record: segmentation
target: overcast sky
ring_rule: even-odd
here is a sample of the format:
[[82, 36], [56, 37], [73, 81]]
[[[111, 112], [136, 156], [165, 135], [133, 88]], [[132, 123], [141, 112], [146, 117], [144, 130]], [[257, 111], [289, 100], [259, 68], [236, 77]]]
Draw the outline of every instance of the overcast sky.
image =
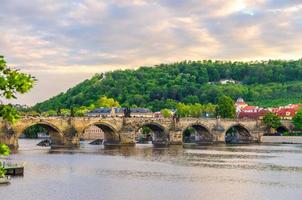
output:
[[17, 102], [24, 104], [32, 105], [55, 95], [92, 76], [93, 74], [116, 69], [135, 68], [139, 66], [173, 62], [188, 59], [192, 60], [213, 59], [236, 60], [285, 59], [298, 59], [302, 57], [302, 0], [227, 0], [223, 1], [215, 0], [115, 0], [47, 0], [0, 0], [0, 54], [4, 55], [9, 65], [35, 75], [38, 81], [30, 93], [20, 96]]

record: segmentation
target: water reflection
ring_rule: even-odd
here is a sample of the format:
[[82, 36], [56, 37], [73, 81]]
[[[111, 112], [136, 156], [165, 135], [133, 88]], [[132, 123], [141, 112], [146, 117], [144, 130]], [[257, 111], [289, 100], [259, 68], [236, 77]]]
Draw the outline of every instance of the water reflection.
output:
[[125, 146], [118, 148], [105, 148], [101, 146], [90, 145], [86, 142], [82, 142], [79, 149], [55, 149], [36, 147], [37, 141], [21, 140], [19, 152], [8, 159], [17, 162], [26, 162], [25, 174], [23, 178], [14, 178], [11, 185], [5, 188], [5, 193], [1, 186], [0, 191], [0, 196], [7, 199], [71, 199], [76, 200], [85, 198], [92, 199], [196, 199], [222, 199], [231, 194], [233, 199], [298, 199], [302, 192], [302, 145], [249, 145], [231, 146], [227, 145], [206, 146], [199, 149], [184, 149], [180, 146], [171, 146], [167, 148], [155, 148], [147, 144], [141, 144], [134, 147]]
[[250, 169], [264, 171], [262, 170], [291, 171], [302, 171], [302, 166], [289, 166], [277, 165], [277, 163], [270, 163], [264, 162], [268, 159], [276, 158], [280, 157], [280, 154], [289, 153], [293, 154], [302, 153], [302, 149], [299, 150], [299, 146], [284, 146], [276, 145], [272, 146], [254, 145], [243, 145], [239, 146], [219, 145], [207, 146], [196, 149], [183, 149], [180, 145], [171, 146], [168, 148], [155, 148], [151, 145], [142, 145], [138, 144], [135, 147], [131, 146], [111, 147], [97, 146], [92, 147], [87, 143], [82, 143], [80, 149], [50, 149], [48, 153], [57, 154], [93, 154], [111, 156], [117, 156], [128, 157], [135, 160], [154, 161], [161, 162], [183, 166], [206, 167], [213, 168], [220, 168], [233, 169], [237, 168], [242, 169]]

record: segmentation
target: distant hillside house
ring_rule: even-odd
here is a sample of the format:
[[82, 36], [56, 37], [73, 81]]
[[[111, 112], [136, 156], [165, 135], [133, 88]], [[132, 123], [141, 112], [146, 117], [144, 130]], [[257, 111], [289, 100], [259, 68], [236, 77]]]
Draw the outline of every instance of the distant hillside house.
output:
[[236, 80], [230, 79], [222, 79], [216, 82], [214, 81], [211, 82], [208, 82], [208, 84], [215, 84], [219, 83], [223, 85], [226, 84], [240, 84], [241, 82]]
[[230, 84], [228, 83], [237, 84], [241, 82], [231, 79], [221, 79], [219, 82], [222, 84]]

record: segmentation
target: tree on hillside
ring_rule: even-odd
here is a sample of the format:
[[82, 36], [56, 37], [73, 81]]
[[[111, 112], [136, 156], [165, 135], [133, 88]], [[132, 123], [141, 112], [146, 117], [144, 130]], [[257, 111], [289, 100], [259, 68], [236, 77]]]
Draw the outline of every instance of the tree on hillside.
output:
[[[22, 94], [27, 92], [32, 88], [35, 81], [35, 78], [28, 74], [22, 73], [17, 70], [12, 69], [8, 67], [7, 66], [3, 56], [0, 56], [0, 99], [2, 98], [9, 99], [15, 99], [18, 93]], [[0, 100], [0, 118], [1, 117], [10, 122], [15, 122], [19, 117], [17, 110], [11, 105], [7, 105], [3, 104]]]
[[183, 102], [188, 104], [192, 104], [197, 103], [199, 102], [199, 98], [198, 97], [193, 95], [191, 95], [187, 96], [186, 98], [184, 98]]
[[176, 114], [181, 117], [189, 117], [190, 115], [190, 106], [183, 103], [178, 103], [176, 106]]
[[67, 117], [71, 116], [71, 110], [69, 109], [61, 109], [60, 112], [61, 112], [61, 116]]
[[302, 129], [302, 109], [300, 109], [294, 117], [293, 116], [292, 122], [295, 126], [296, 128], [301, 129]]
[[218, 104], [216, 110], [217, 116], [219, 116], [223, 118], [235, 118], [236, 112], [236, 110], [234, 102], [232, 98], [228, 96], [220, 96], [218, 100]]
[[263, 118], [263, 122], [268, 129], [270, 135], [272, 131], [271, 129], [277, 129], [280, 125], [281, 127], [281, 121], [280, 117], [275, 114], [276, 113], [269, 112], [268, 113], [267, 112]]
[[172, 116], [172, 114], [171, 110], [164, 108], [166, 109], [162, 109], [161, 112], [161, 113], [164, 118], [168, 118]]
[[84, 106], [79, 107], [81, 108], [76, 108], [75, 111], [75, 116], [78, 117], [84, 116], [84, 115], [90, 111], [90, 109]]
[[114, 107], [120, 107], [120, 106], [119, 102], [115, 100], [112, 98], [107, 98], [106, 96], [102, 96], [101, 98], [100, 96], [99, 103], [99, 107], [103, 107], [107, 108]]
[[[44, 102], [38, 104], [34, 107], [39, 109], [44, 112], [50, 109], [56, 110], [59, 105], [62, 108], [89, 106], [93, 103], [98, 107], [100, 96], [99, 94], [109, 97], [113, 97], [122, 105], [145, 107], [149, 108], [153, 111], [158, 111], [165, 108], [171, 109], [175, 109], [177, 102], [182, 102], [186, 104], [193, 104], [203, 102], [217, 104], [218, 97], [225, 95], [229, 96], [233, 99], [241, 97], [251, 104], [266, 107], [271, 107], [293, 103], [302, 103], [302, 60], [288, 61], [273, 60], [262, 62], [231, 62], [206, 60], [204, 61], [186, 61], [168, 64], [163, 64], [153, 67], [142, 67], [135, 70], [120, 70], [111, 72], [107, 72], [102, 76], [97, 74], [90, 79], [86, 80], [72, 88]], [[220, 79], [232, 79], [238, 81], [243, 84], [220, 84]]]
[[49, 116], [47, 117], [52, 116], [56, 116], [57, 114], [58, 113], [54, 110], [50, 110], [46, 112], [45, 115], [45, 116]]
[[192, 105], [190, 105], [190, 115], [191, 117], [195, 117], [197, 118], [201, 117], [203, 112], [203, 107], [204, 109], [203, 105], [199, 104], [200, 103], [196, 103]]
[[57, 109], [57, 116], [61, 116], [62, 115], [61, 111], [61, 107], [59, 106]]
[[206, 104], [205, 103], [203, 110], [204, 113], [206, 117], [211, 117], [215, 116], [216, 112], [216, 108], [217, 106], [210, 103]]
[[210, 117], [214, 116], [216, 107], [215, 105], [208, 103], [210, 104], [205, 104], [203, 105], [199, 103], [191, 104], [177, 103], [175, 107], [176, 107], [176, 115], [180, 116], [181, 117], [197, 117], [195, 118], [204, 117], [202, 116]]

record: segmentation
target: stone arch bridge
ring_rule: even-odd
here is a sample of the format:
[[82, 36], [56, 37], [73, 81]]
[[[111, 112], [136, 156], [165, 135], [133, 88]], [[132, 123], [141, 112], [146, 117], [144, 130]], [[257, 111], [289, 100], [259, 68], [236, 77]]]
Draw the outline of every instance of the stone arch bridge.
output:
[[[33, 117], [31, 118], [24, 118], [13, 124], [10, 124], [0, 119], [0, 142], [5, 143], [13, 148], [18, 148], [18, 139], [25, 129], [36, 124], [43, 126], [47, 129], [54, 146], [78, 146], [80, 139], [86, 128], [92, 125], [95, 125], [102, 129], [105, 135], [105, 144], [110, 145], [120, 145], [135, 144], [135, 137], [139, 129], [143, 127], [149, 127], [154, 135], [153, 140], [153, 144], [180, 144], [192, 141], [193, 136], [193, 143], [223, 143], [228, 142], [228, 131], [234, 129], [239, 143], [252, 142], [258, 142], [266, 129], [259, 120], [216, 119], [194, 118], [181, 118], [177, 119], [167, 118], [150, 118], [144, 117], [134, 118], [121, 118], [117, 117], [111, 118], [85, 117]], [[293, 129], [293, 125], [288, 121], [282, 121], [282, 128], [289, 131]], [[193, 128], [197, 134], [192, 136], [185, 131]]]

